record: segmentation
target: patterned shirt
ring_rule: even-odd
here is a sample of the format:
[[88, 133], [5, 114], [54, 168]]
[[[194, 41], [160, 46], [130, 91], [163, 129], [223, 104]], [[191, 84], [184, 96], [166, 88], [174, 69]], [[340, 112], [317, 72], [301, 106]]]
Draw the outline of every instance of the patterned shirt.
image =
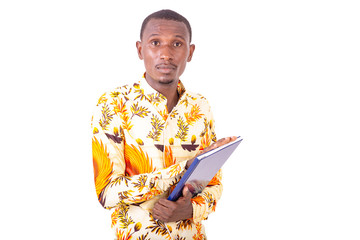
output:
[[115, 231], [117, 239], [183, 239], [206, 239], [204, 228], [201, 221], [207, 219], [208, 215], [213, 212], [222, 192], [221, 170], [216, 175], [202, 192], [191, 199], [193, 208], [193, 219], [164, 223], [153, 218], [151, 213], [154, 205], [160, 198], [167, 197], [186, 170], [185, 169], [186, 161], [192, 158], [216, 140], [214, 129], [214, 122], [208, 101], [201, 95], [192, 93], [186, 90], [180, 80], [178, 86], [179, 101], [169, 114], [167, 107], [167, 100], [163, 95], [152, 88], [144, 78], [134, 84], [117, 88], [101, 96], [95, 109], [92, 121], [93, 136], [92, 142], [95, 187], [99, 201], [105, 209], [112, 209], [112, 227]]

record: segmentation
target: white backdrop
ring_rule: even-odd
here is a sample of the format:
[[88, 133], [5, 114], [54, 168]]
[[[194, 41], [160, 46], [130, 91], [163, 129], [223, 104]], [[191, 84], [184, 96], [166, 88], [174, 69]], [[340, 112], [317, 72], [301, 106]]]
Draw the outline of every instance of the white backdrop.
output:
[[359, 82], [360, 78], [360, 10], [356, 1], [338, 0], [267, 1], [263, 0], [243, 1], [93, 1], [68, 0], [56, 1], [5, 1], [0, 2], [0, 93], [1, 115], [0, 121], [1, 147], [1, 195], [0, 214], [1, 224], [0, 239], [112, 239], [109, 214], [97, 201], [93, 183], [90, 121], [93, 108], [99, 96], [105, 91], [138, 79], [144, 71], [143, 63], [137, 57], [135, 43], [138, 39], [142, 20], [149, 14], [160, 9], [169, 8], [179, 12], [189, 19], [193, 29], [193, 41], [196, 46], [194, 57], [182, 78], [187, 89], [204, 94], [213, 106], [218, 137], [241, 134], [244, 139], [240, 149], [224, 166], [224, 192], [216, 212], [205, 222], [209, 240], [226, 239], [260, 240], [267, 239], [360, 239], [360, 152]]

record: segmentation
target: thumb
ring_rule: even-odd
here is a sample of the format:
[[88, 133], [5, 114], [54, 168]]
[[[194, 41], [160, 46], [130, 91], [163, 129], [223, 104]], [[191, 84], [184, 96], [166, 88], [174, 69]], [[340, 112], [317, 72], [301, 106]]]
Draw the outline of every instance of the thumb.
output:
[[183, 190], [183, 197], [189, 199], [191, 199], [192, 195], [191, 191], [189, 190], [188, 186], [185, 186]]

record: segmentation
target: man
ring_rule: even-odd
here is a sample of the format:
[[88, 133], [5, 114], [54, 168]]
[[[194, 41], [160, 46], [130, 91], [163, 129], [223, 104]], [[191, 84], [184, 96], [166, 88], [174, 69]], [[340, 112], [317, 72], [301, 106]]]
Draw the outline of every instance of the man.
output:
[[196, 46], [191, 43], [191, 28], [189, 22], [182, 16], [170, 10], [163, 10], [149, 15], [144, 21], [141, 29], [140, 40], [136, 44], [139, 58], [144, 61], [146, 71], [142, 78], [133, 84], [118, 88], [101, 96], [93, 116], [93, 137], [92, 141], [95, 185], [98, 198], [103, 207], [113, 210], [112, 217], [112, 226], [118, 239], [207, 239], [201, 221], [207, 219], [208, 215], [213, 212], [222, 192], [220, 171], [202, 192], [194, 197], [186, 186], [180, 199], [175, 202], [166, 200], [170, 191], [191, 164], [195, 156], [202, 152], [218, 147], [235, 139], [227, 138], [216, 142], [213, 117], [208, 102], [203, 96], [187, 91], [179, 79], [185, 69], [187, 62], [190, 62]]

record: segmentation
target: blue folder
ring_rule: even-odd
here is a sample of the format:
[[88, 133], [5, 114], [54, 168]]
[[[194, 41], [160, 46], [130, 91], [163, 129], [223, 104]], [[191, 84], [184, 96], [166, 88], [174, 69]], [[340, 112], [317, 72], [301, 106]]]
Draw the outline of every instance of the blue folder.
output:
[[207, 152], [196, 157], [195, 159], [176, 186], [169, 196], [167, 200], [176, 201], [182, 194], [182, 190], [186, 184], [189, 188], [189, 189], [193, 195], [200, 193], [208, 184], [220, 169], [226, 161], [242, 141], [242, 137], [238, 137], [235, 141], [231, 142], [220, 147]]

